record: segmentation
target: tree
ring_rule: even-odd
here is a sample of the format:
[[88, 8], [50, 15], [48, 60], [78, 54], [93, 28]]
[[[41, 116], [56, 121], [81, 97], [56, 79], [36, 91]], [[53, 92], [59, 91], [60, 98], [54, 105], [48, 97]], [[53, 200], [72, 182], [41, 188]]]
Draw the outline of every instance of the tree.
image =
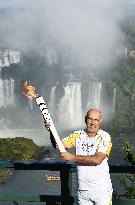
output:
[[[119, 177], [119, 181], [121, 185], [123, 185], [125, 192], [125, 193], [120, 195], [119, 197], [121, 197], [133, 199], [135, 198], [135, 175], [133, 174], [121, 174]], [[135, 165], [135, 154], [133, 150], [133, 146], [127, 141], [125, 141], [122, 146], [122, 150], [124, 151], [124, 156], [125, 154], [124, 160], [127, 165]]]

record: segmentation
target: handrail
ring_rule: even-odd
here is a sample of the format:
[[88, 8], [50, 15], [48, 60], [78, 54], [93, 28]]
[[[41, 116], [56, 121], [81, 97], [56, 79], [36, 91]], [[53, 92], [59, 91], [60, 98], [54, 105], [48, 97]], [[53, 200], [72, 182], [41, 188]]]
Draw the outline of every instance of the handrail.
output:
[[[66, 205], [68, 199], [68, 205], [73, 205], [73, 204], [76, 200], [72, 195], [72, 172], [76, 172], [76, 165], [75, 163], [65, 162], [27, 162], [7, 161], [0, 161], [0, 169], [6, 169], [25, 170], [45, 170], [56, 171], [60, 171], [61, 193], [61, 195], [42, 195], [32, 196], [26, 195], [28, 196], [22, 195], [0, 195], [0, 201], [18, 201], [37, 202], [46, 202], [47, 205], [55, 205], [58, 203], [56, 202], [61, 202], [62, 205]], [[130, 173], [135, 174], [135, 165], [130, 165], [119, 164], [115, 165], [109, 165], [110, 171], [110, 173]], [[116, 200], [116, 205], [119, 201], [120, 200]], [[132, 199], [130, 201], [132, 204]], [[135, 202], [135, 201], [133, 201], [134, 204]]]
[[[12, 168], [16, 170], [45, 170], [58, 171], [62, 171], [64, 169], [70, 169], [70, 171], [75, 172], [76, 170], [76, 165], [75, 163], [67, 162], [31, 162], [13, 161], [0, 161], [0, 168]], [[130, 173], [135, 174], [135, 165], [117, 164], [113, 164], [115, 165], [109, 165], [110, 171], [110, 173]], [[55, 166], [56, 165], [58, 166]]]

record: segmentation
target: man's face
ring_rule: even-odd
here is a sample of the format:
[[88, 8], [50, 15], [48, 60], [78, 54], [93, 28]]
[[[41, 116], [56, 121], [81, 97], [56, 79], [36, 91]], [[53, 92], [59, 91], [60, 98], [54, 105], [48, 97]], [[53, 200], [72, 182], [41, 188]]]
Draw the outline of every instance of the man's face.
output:
[[88, 132], [96, 133], [99, 129], [101, 126], [101, 119], [102, 121], [101, 117], [101, 113], [96, 110], [90, 110], [92, 111], [88, 112], [86, 120], [86, 123]]

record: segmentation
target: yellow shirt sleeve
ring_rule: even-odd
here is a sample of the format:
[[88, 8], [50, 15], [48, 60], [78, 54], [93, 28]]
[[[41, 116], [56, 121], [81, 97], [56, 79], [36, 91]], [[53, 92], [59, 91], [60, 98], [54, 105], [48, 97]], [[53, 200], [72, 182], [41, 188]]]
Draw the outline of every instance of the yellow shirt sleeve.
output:
[[75, 133], [73, 134], [72, 134], [69, 136], [63, 139], [62, 140], [64, 144], [65, 148], [71, 148], [75, 146], [75, 142], [76, 140], [80, 135], [80, 133]]
[[97, 149], [98, 153], [99, 152], [105, 153], [108, 157], [110, 154], [110, 153], [112, 146], [112, 141], [110, 136], [108, 135], [106, 136], [101, 136]]

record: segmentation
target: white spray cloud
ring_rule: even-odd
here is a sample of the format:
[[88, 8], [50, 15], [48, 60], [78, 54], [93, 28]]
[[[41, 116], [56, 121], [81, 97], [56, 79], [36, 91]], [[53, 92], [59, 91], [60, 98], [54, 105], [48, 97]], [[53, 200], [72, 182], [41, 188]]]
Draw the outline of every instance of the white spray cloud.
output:
[[119, 6], [116, 1], [110, 0], [98, 1], [100, 0], [55, 0], [27, 0], [29, 1], [24, 0], [22, 5], [25, 9], [19, 12], [14, 20], [14, 27], [11, 31], [7, 39], [12, 46], [18, 46], [26, 48], [36, 48], [38, 49], [42, 47], [55, 49], [59, 47], [68, 49], [69, 52], [72, 57], [73, 61], [80, 65], [97, 67], [110, 65], [115, 59], [115, 55], [116, 49], [122, 46], [123, 35], [120, 28], [119, 23], [122, 17]]

